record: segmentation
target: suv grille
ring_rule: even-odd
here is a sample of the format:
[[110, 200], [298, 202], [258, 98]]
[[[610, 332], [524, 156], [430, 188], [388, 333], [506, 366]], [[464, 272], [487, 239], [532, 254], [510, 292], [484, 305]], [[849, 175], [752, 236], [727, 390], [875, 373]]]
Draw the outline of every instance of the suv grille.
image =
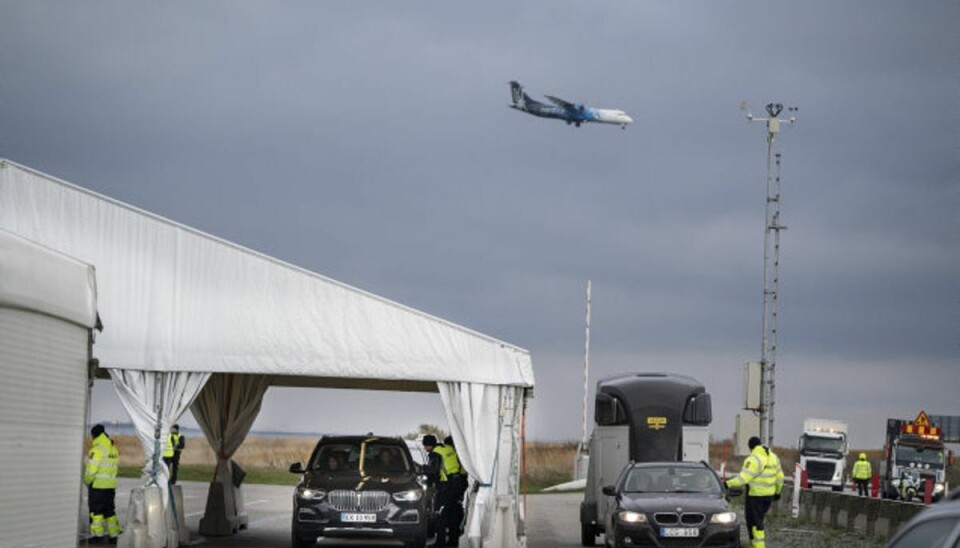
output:
[[336, 510], [341, 511], [377, 512], [388, 506], [390, 499], [390, 494], [384, 491], [362, 491], [358, 492], [345, 490], [333, 490], [328, 495], [329, 504]]
[[810, 480], [823, 481], [829, 481], [833, 479], [835, 468], [835, 463], [830, 462], [808, 461], [807, 464], [808, 477]]

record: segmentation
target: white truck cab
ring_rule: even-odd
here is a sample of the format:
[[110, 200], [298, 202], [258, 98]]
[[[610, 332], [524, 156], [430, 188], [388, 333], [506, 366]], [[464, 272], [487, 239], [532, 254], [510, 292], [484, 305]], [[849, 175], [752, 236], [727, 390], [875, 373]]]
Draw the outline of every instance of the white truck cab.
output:
[[848, 453], [847, 422], [828, 419], [809, 418], [804, 421], [804, 430], [799, 439], [798, 446], [801, 466], [807, 472], [808, 482], [811, 487], [818, 485], [831, 487], [835, 491], [842, 491], [846, 480], [846, 461]]

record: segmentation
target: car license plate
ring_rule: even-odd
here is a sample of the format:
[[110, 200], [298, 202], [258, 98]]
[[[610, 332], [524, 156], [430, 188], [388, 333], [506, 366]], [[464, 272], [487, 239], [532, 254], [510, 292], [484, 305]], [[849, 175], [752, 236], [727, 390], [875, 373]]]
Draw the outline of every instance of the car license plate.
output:
[[662, 527], [660, 531], [661, 537], [699, 537], [699, 528], [670, 527]]
[[341, 521], [347, 523], [371, 523], [376, 522], [376, 514], [364, 513], [341, 513]]

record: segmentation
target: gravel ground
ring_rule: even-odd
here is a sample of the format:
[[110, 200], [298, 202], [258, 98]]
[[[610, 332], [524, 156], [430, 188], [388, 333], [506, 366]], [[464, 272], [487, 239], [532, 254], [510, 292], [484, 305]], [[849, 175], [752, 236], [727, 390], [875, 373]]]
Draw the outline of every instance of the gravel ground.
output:
[[[765, 524], [766, 536], [766, 544], [768, 548], [803, 548], [811, 546], [857, 548], [882, 548], [887, 540], [879, 537], [867, 537], [862, 533], [792, 518], [788, 510], [778, 510], [768, 514]], [[739, 497], [731, 503], [740, 514], [743, 510], [743, 497]], [[741, 532], [742, 544], [746, 547], [750, 547], [746, 528], [742, 527]]]

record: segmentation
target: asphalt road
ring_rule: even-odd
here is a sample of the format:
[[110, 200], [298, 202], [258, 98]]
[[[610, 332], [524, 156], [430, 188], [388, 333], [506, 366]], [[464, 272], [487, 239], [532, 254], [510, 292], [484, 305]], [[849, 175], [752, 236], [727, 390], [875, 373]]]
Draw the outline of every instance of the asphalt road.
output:
[[[206, 482], [182, 482], [187, 526], [191, 534], [190, 545], [205, 548], [274, 548], [290, 546], [290, 524], [292, 509], [292, 487], [254, 484], [244, 486], [245, 507], [249, 520], [248, 528], [231, 537], [209, 538], [198, 536], [199, 522], [204, 512], [208, 487]], [[582, 493], [552, 493], [526, 496], [526, 510], [527, 544], [529, 548], [579, 547], [579, 505]], [[816, 544], [824, 546], [843, 546], [847, 548], [878, 548], [884, 544], [881, 539], [865, 537], [859, 534], [796, 521], [784, 514], [768, 516], [768, 546], [779, 548], [800, 548]], [[126, 523], [125, 517], [130, 490], [139, 484], [139, 480], [121, 478], [116, 503], [122, 523]], [[742, 543], [747, 546], [746, 532], [741, 530]], [[464, 537], [461, 542], [462, 547], [469, 545]], [[742, 504], [741, 500], [735, 498], [735, 504]], [[87, 511], [84, 498], [84, 516]]]
[[[289, 546], [293, 487], [251, 484], [243, 486], [245, 506], [249, 521], [247, 529], [229, 537], [199, 537], [199, 520], [204, 515], [208, 484], [203, 482], [182, 482], [186, 521], [191, 537], [190, 545], [206, 548], [273, 548]], [[526, 503], [528, 548], [572, 547], [579, 546], [579, 503], [583, 494], [545, 494], [528, 496]], [[140, 484], [139, 480], [121, 478], [117, 489], [116, 506], [121, 523], [125, 525], [130, 490]], [[86, 497], [84, 496], [82, 513], [87, 515]], [[465, 548], [468, 544], [464, 537], [460, 544]], [[87, 535], [83, 532], [81, 539]]]

